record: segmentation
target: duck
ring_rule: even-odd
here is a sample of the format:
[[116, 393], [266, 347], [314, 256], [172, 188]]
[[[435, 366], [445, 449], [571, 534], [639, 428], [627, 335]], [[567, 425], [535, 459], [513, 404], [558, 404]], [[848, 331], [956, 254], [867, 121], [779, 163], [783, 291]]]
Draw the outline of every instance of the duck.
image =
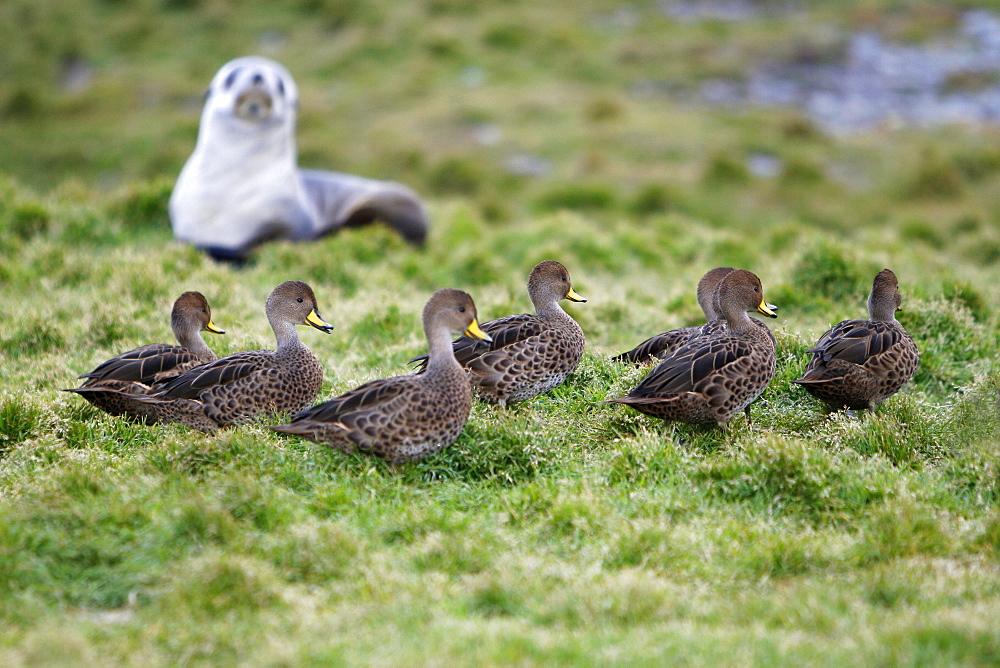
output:
[[492, 340], [478, 324], [476, 307], [470, 295], [460, 290], [447, 288], [435, 292], [423, 308], [422, 325], [428, 344], [426, 367], [422, 372], [374, 380], [294, 415], [290, 423], [268, 427], [277, 432], [297, 435], [348, 453], [358, 452], [380, 457], [393, 465], [422, 458], [438, 452], [455, 442], [467, 423], [472, 401], [468, 374], [457, 361], [452, 346], [452, 337], [461, 334], [488, 343]]
[[78, 376], [85, 381], [80, 387], [63, 390], [78, 394], [96, 407], [114, 416], [129, 416], [143, 420], [146, 416], [133, 410], [135, 402], [127, 398], [127, 394], [148, 394], [156, 384], [165, 382], [192, 368], [218, 359], [201, 336], [202, 331], [225, 334], [212, 320], [211, 308], [205, 296], [198, 291], [186, 291], [176, 299], [171, 310], [171, 328], [178, 345], [162, 343], [147, 344], [125, 352], [102, 363], [90, 372]]
[[713, 296], [718, 283], [727, 275], [735, 269], [731, 267], [717, 267], [704, 274], [698, 284], [696, 292], [698, 302], [706, 318], [706, 324], [669, 330], [649, 338], [632, 349], [611, 358], [613, 361], [625, 363], [642, 364], [656, 361], [692, 338], [701, 334], [706, 325], [724, 322], [713, 301]]
[[830, 411], [870, 409], [897, 392], [912, 379], [919, 362], [920, 354], [915, 342], [896, 319], [895, 313], [901, 310], [902, 297], [898, 288], [898, 278], [886, 267], [876, 275], [867, 302], [869, 319], [842, 320], [822, 335], [814, 347], [806, 351], [812, 355], [801, 377], [792, 381], [823, 402]]
[[[581, 326], [558, 305], [564, 299], [575, 302], [587, 302], [573, 288], [568, 270], [560, 262], [549, 260], [538, 263], [532, 270], [527, 281], [527, 291], [535, 310], [535, 314], [515, 314], [487, 322], [481, 327], [491, 338], [491, 343], [486, 343], [467, 336], [460, 337], [452, 345], [458, 363], [468, 369], [474, 393], [480, 400], [502, 406], [528, 400], [563, 383], [579, 364], [585, 345], [585, 338]], [[411, 359], [422, 367], [427, 361], [427, 355]]]
[[314, 292], [304, 281], [284, 281], [274, 289], [266, 301], [265, 312], [276, 339], [276, 349], [239, 352], [189, 370], [159, 387], [156, 393], [149, 395], [132, 395], [138, 403], [143, 404], [156, 422], [178, 422], [190, 428], [205, 432], [247, 422], [260, 412], [297, 412], [307, 407], [315, 400], [323, 380], [322, 366], [316, 357], [300, 339], [296, 329], [296, 325], [309, 325], [327, 334], [334, 328], [320, 316]]
[[641, 412], [664, 420], [696, 424], [715, 424], [724, 428], [732, 416], [748, 407], [766, 388], [776, 372], [776, 356], [774, 338], [762, 323], [757, 324], [747, 315], [747, 311], [754, 311], [773, 319], [778, 315], [764, 299], [762, 283], [751, 271], [736, 269], [727, 274], [717, 285], [714, 298], [725, 321], [725, 328], [715, 328], [691, 339], [668, 354], [627, 396], [608, 400], [609, 403], [625, 404]]

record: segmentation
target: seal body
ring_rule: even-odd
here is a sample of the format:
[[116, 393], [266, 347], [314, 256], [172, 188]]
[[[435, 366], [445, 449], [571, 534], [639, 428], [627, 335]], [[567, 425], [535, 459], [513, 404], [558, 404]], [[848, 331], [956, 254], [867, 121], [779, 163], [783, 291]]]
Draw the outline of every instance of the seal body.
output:
[[196, 148], [181, 171], [170, 200], [169, 210], [175, 237], [205, 250], [221, 259], [242, 259], [253, 247], [271, 239], [309, 240], [346, 226], [384, 220], [412, 243], [422, 243], [426, 236], [427, 218], [417, 194], [399, 184], [333, 172], [298, 169], [295, 137], [298, 91], [290, 72], [277, 62], [256, 56], [235, 59], [222, 67], [212, 80], [202, 114]]

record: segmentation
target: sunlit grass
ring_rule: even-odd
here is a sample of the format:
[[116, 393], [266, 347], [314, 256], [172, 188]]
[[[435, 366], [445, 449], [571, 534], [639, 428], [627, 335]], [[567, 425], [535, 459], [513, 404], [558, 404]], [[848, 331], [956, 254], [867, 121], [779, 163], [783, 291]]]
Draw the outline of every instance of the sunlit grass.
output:
[[[757, 662], [846, 661], [845, 641], [869, 660], [989, 661], [997, 646], [980, 622], [996, 614], [997, 384], [993, 271], [936, 261], [827, 235], [777, 249], [748, 247], [742, 251], [780, 309], [777, 379], [754, 408], [753, 428], [738, 416], [729, 432], [681, 425], [673, 429], [601, 400], [628, 390], [644, 373], [605, 359], [647, 334], [698, 319], [691, 288], [718, 248], [737, 243], [742, 234], [655, 217], [644, 222], [650, 235], [666, 233], [691, 250], [682, 257], [665, 245], [665, 263], [645, 262], [630, 251], [635, 225], [618, 213], [613, 226], [587, 212], [556, 212], [493, 227], [462, 204], [435, 204], [434, 242], [425, 253], [411, 250], [380, 228], [352, 230], [314, 245], [273, 244], [242, 271], [220, 266], [171, 241], [165, 226], [140, 227], [134, 236], [118, 217], [146, 197], [166, 198], [167, 189], [137, 185], [132, 195], [93, 198], [88, 204], [54, 196], [41, 202], [49, 233], [23, 234], [5, 255], [4, 393], [0, 402], [0, 477], [4, 484], [0, 571], [5, 583], [3, 655], [11, 661], [88, 661], [99, 655], [155, 661], [453, 660], [477, 662], [657, 659], [680, 650], [716, 663], [736, 654]], [[528, 308], [524, 275], [542, 257], [559, 257], [590, 302], [568, 307], [583, 325], [590, 347], [577, 373], [557, 391], [507, 409], [477, 404], [459, 442], [438, 455], [397, 469], [268, 432], [261, 423], [207, 437], [174, 425], [146, 427], [107, 416], [59, 390], [109, 355], [141, 343], [166, 339], [168, 307], [179, 290], [198, 288], [210, 298], [215, 320], [230, 332], [210, 341], [220, 353], [272, 344], [260, 304], [275, 283], [293, 277], [311, 282], [334, 333], [300, 332], [327, 368], [323, 396], [376, 377], [407, 372], [406, 361], [423, 349], [418, 312], [434, 286], [463, 286], [475, 296], [484, 319]], [[906, 323], [926, 358], [916, 381], [868, 415], [825, 417], [820, 404], [787, 382], [805, 365], [805, 349], [832, 320], [862, 315], [868, 274], [887, 263], [901, 276]], [[10, 229], [31, 193], [10, 185], [0, 226]], [[781, 639], [792, 632], [803, 640], [790, 650]]]

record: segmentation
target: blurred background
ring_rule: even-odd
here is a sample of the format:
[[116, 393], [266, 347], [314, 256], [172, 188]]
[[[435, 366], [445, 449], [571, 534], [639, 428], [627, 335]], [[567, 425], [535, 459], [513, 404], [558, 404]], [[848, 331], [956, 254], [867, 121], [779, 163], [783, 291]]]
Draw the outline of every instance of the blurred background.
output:
[[311, 0], [250, 4], [210, 0], [6, 0], [0, 14], [0, 173], [39, 192], [82, 197], [143, 184], [166, 223], [166, 197], [196, 138], [203, 93], [216, 69], [234, 56], [265, 54], [287, 66], [300, 85], [299, 164], [406, 182], [433, 203], [462, 198], [488, 223], [500, 223], [567, 208], [601, 220], [672, 214], [719, 227], [812, 226], [850, 238], [856, 228], [892, 224], [911, 242], [953, 248], [961, 259], [989, 265], [1000, 259], [997, 217], [1000, 192], [1000, 4], [889, 0], [857, 2], [753, 2], [749, 0], [522, 1], [514, 0]]

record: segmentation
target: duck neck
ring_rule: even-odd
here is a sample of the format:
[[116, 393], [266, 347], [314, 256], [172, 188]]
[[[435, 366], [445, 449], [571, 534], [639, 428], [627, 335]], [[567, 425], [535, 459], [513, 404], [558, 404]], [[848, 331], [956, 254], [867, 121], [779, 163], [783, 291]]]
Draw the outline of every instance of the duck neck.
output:
[[175, 334], [180, 346], [199, 357], [209, 356], [214, 355], [202, 337], [200, 331], [196, 331], [179, 332]]
[[868, 306], [869, 316], [871, 320], [891, 323], [896, 322], [895, 313], [895, 304], [885, 299], [880, 300], [874, 291], [870, 295], [868, 301]]
[[434, 372], [440, 369], [445, 369], [455, 367], [460, 367], [455, 357], [451, 337], [448, 331], [443, 329], [439, 329], [434, 331], [425, 331], [428, 343], [428, 355], [427, 372]]
[[741, 334], [747, 333], [752, 328], [753, 323], [746, 311], [740, 310], [734, 310], [725, 313], [725, 318], [730, 331]]
[[721, 317], [718, 313], [713, 302], [713, 293], [699, 290], [697, 297], [698, 302], [706, 318], [706, 322], [712, 322], [719, 319]]
[[275, 335], [277, 345], [275, 350], [279, 354], [291, 353], [303, 347], [298, 335], [295, 324], [287, 321], [272, 321], [271, 325]]
[[543, 318], [550, 319], [563, 319], [571, 317], [561, 308], [558, 300], [550, 300], [535, 305], [536, 315]]

